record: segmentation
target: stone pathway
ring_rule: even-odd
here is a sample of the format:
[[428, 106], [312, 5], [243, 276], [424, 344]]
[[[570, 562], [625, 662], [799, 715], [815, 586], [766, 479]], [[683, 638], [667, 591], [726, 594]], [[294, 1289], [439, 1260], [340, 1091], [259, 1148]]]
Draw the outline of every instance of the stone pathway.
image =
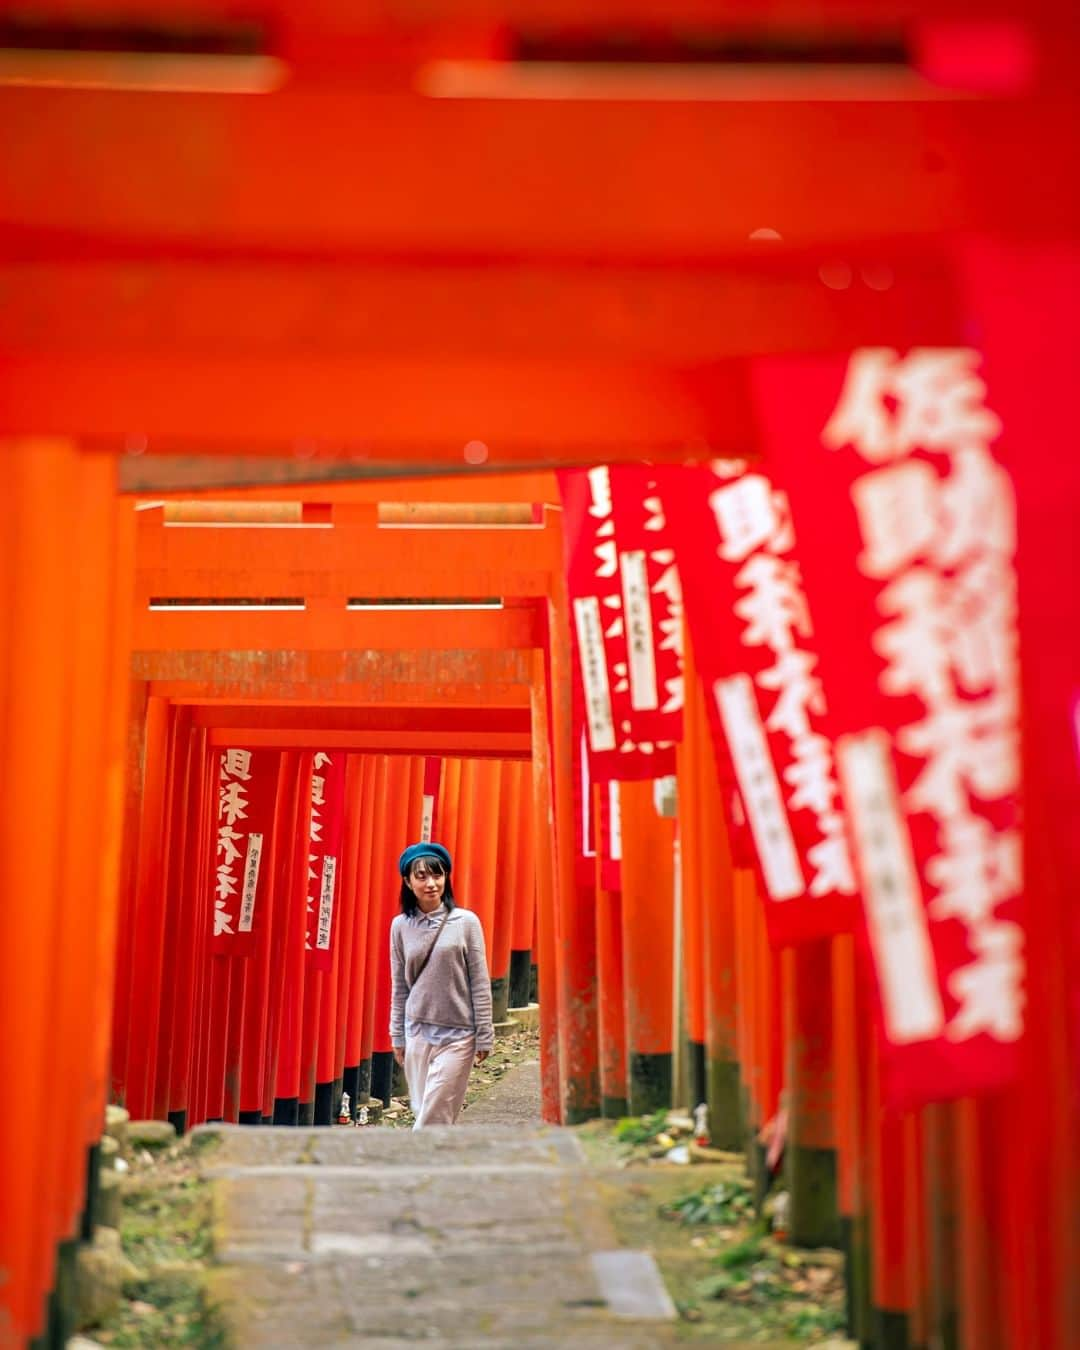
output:
[[384, 1129], [311, 1129], [212, 1127], [222, 1142], [206, 1155], [206, 1174], [213, 1179], [219, 1268], [214, 1282], [237, 1346], [250, 1350], [266, 1347], [361, 1346], [377, 1350], [419, 1343], [444, 1350], [648, 1349], [674, 1344], [673, 1308], [649, 1254], [619, 1250], [577, 1141], [570, 1133], [544, 1126], [510, 1127], [481, 1123], [479, 1102], [470, 1128], [434, 1128], [418, 1133]]
[[540, 1061], [528, 1060], [514, 1066], [480, 1098], [469, 1104], [460, 1119], [461, 1125], [494, 1124], [536, 1125], [539, 1121], [541, 1089], [540, 1076]]

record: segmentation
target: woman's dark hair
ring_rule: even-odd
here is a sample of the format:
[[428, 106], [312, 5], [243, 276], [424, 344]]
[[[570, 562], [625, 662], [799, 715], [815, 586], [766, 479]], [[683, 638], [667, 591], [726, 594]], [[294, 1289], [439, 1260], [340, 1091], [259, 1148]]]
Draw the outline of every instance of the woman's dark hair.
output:
[[[448, 911], [454, 908], [455, 904], [450, 876], [440, 859], [434, 855], [423, 855], [413, 861], [409, 871], [410, 875], [421, 863], [432, 875], [445, 877], [445, 884], [442, 900]], [[400, 905], [402, 913], [408, 916], [415, 914], [419, 908], [416, 897], [410, 888], [407, 876], [401, 880]]]

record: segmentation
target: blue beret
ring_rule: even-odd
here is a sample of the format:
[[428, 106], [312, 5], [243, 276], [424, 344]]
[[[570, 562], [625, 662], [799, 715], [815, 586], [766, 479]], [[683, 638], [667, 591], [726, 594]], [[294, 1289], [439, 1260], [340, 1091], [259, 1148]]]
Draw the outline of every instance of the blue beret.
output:
[[416, 860], [422, 857], [433, 857], [439, 860], [449, 875], [452, 867], [451, 854], [441, 843], [431, 843], [416, 843], [409, 846], [401, 853], [399, 860], [399, 871], [402, 878], [406, 877], [411, 866]]

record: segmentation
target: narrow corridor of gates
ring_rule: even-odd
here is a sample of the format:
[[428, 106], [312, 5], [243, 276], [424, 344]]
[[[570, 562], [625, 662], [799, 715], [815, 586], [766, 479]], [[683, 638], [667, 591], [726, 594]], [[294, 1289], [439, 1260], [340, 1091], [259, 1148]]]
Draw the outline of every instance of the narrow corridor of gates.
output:
[[[111, 1045], [111, 1079], [88, 1081], [83, 1115], [34, 1139], [56, 1151], [51, 1191], [19, 1189], [44, 1163], [31, 1154], [9, 1178], [10, 1213], [33, 1216], [40, 1238], [20, 1250], [37, 1265], [15, 1288], [64, 1290], [63, 1262], [50, 1272], [55, 1233], [70, 1245], [78, 1231], [105, 1098], [185, 1130], [204, 1122], [324, 1126], [393, 1092], [386, 932], [396, 906], [395, 859], [404, 840], [435, 837], [452, 850], [456, 893], [483, 923], [498, 1022], [540, 976], [542, 1116], [552, 1124], [703, 1104], [712, 1145], [744, 1152], [762, 1193], [770, 1184], [769, 1140], [780, 1140], [792, 1241], [845, 1250], [851, 1333], [866, 1346], [1015, 1344], [1032, 1311], [1002, 1297], [989, 1272], [1000, 1265], [1021, 1279], [1016, 1229], [1037, 1244], [1039, 1198], [1014, 1184], [993, 1141], [1019, 1138], [1012, 1102], [963, 1100], [918, 1113], [884, 1110], [867, 984], [850, 935], [786, 946], [770, 942], [760, 881], [725, 823], [724, 783], [709, 743], [705, 690], [685, 636], [685, 727], [672, 778], [590, 785], [570, 724], [565, 580], [554, 481], [540, 477], [496, 484], [524, 510], [450, 501], [408, 514], [373, 490], [346, 490], [290, 508], [254, 500], [131, 509], [94, 490], [92, 471], [69, 517], [48, 516], [108, 559], [133, 564], [130, 665], [111, 674], [112, 725], [83, 721], [72, 703], [69, 755], [118, 757], [126, 734], [127, 788], [96, 812], [67, 814], [59, 865], [104, 849], [103, 829], [122, 837], [115, 958], [87, 964], [76, 913], [60, 922], [57, 958], [82, 971], [78, 996], [51, 999], [43, 1031], [64, 1051], [55, 1068], [70, 1084]], [[81, 594], [48, 533], [37, 544], [57, 570], [50, 605]], [[19, 482], [29, 504], [43, 488], [36, 446]], [[95, 637], [75, 607], [73, 661]], [[32, 641], [34, 613], [24, 612], [21, 641]], [[45, 1111], [52, 1087], [38, 1078]]]
[[[842, 1252], [849, 1336], [864, 1350], [1071, 1350], [1080, 1343], [1080, 574], [1074, 396], [1080, 310], [1080, 10], [1059, 0], [666, 0], [320, 0], [39, 0], [1, 14], [0, 263], [0, 1084], [0, 1349], [59, 1350], [69, 1336], [78, 1273], [100, 1230], [103, 1130], [109, 1106], [191, 1130], [221, 1120], [233, 1148], [277, 1159], [295, 1194], [344, 1219], [308, 1154], [339, 1158], [355, 1209], [368, 1163], [391, 1195], [426, 1138], [328, 1126], [402, 1093], [390, 1044], [388, 938], [403, 843], [438, 839], [452, 852], [455, 890], [483, 927], [496, 1021], [538, 1004], [540, 1125], [490, 1166], [490, 1192], [415, 1253], [429, 1260], [506, 1193], [539, 1224], [588, 1180], [572, 1131], [597, 1119], [694, 1112], [697, 1143], [744, 1157], [759, 1207], [782, 1191], [790, 1242]], [[573, 1271], [559, 1317], [598, 1344], [613, 1333]], [[318, 1271], [300, 1215], [302, 1281], [349, 1284], [349, 1232]], [[440, 1193], [449, 1211], [484, 1174], [480, 1133]], [[543, 1295], [519, 1240], [524, 1316], [541, 1318]], [[581, 1230], [559, 1250], [570, 1265], [604, 1254]]]

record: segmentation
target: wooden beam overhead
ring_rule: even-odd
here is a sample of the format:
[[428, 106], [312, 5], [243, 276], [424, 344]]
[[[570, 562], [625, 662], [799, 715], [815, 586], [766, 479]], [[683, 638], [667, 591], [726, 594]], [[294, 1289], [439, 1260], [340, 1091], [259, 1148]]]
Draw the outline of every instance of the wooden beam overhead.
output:
[[336, 749], [356, 752], [508, 759], [528, 759], [532, 753], [530, 732], [488, 732], [480, 730], [440, 731], [431, 729], [382, 731], [375, 729], [352, 731], [289, 728], [261, 729], [226, 727], [213, 729], [208, 737], [211, 746], [241, 745], [247, 748], [264, 747], [274, 749]]
[[135, 607], [140, 616], [153, 601], [270, 597], [327, 600], [343, 610], [348, 599], [388, 597], [477, 600], [544, 596], [562, 565], [558, 530], [544, 524], [483, 527], [443, 527], [337, 524], [295, 525], [162, 523], [159, 511], [138, 513]]

